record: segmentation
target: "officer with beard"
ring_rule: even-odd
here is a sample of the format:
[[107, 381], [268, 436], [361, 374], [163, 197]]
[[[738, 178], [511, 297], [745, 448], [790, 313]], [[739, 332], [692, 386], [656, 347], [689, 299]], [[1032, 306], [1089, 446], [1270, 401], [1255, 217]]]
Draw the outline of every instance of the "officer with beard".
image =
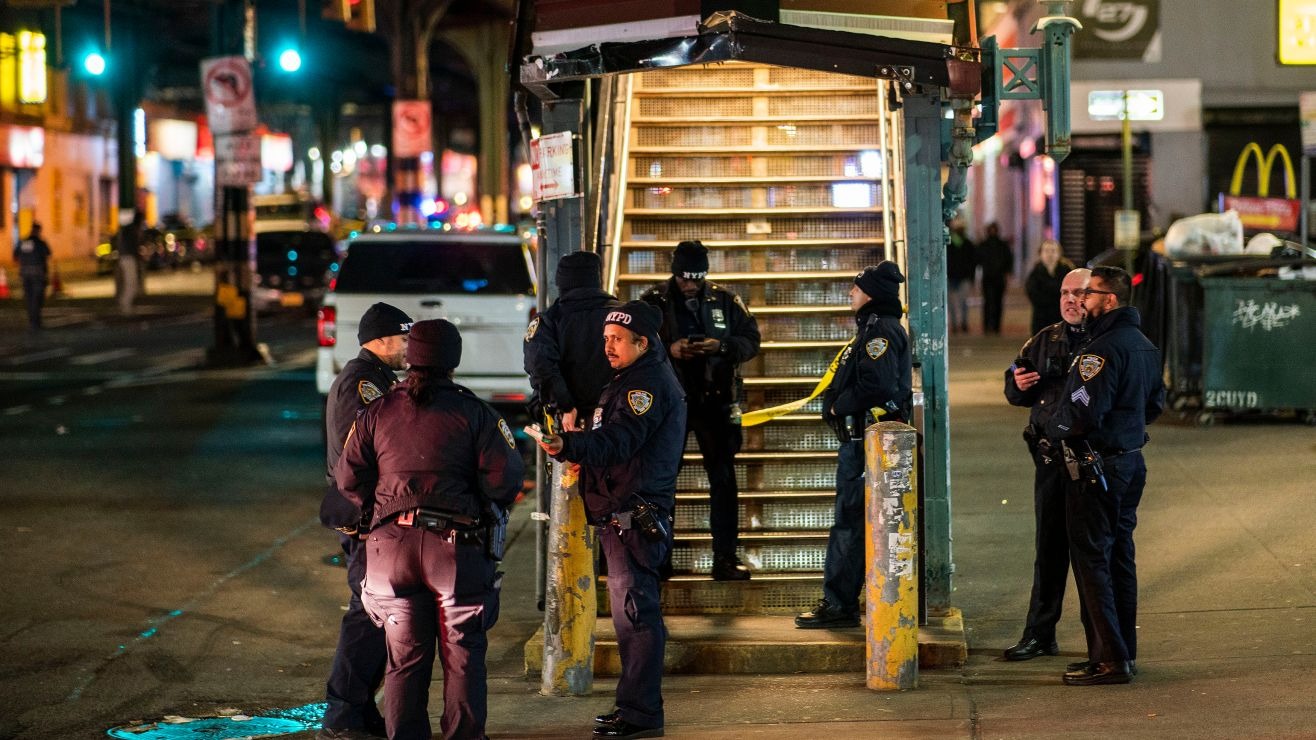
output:
[[1093, 267], [1083, 298], [1089, 341], [1073, 363], [1057, 410], [1048, 423], [1047, 434], [1060, 447], [1071, 477], [1066, 492], [1067, 532], [1088, 645], [1088, 660], [1071, 664], [1062, 679], [1066, 685], [1083, 686], [1128, 683], [1136, 672], [1137, 642], [1137, 582], [1133, 534], [1147, 473], [1142, 448], [1149, 438], [1145, 430], [1163, 411], [1164, 393], [1160, 352], [1140, 331], [1140, 312], [1127, 304], [1131, 295], [1130, 275], [1119, 267]]
[[1022, 347], [1016, 360], [1005, 372], [1004, 394], [1011, 405], [1030, 407], [1029, 422], [1023, 434], [1035, 465], [1034, 498], [1035, 530], [1035, 556], [1031, 597], [1023, 635], [1017, 643], [1004, 651], [1004, 659], [1011, 661], [1027, 660], [1043, 655], [1055, 655], [1060, 652], [1054, 635], [1060, 616], [1069, 568], [1069, 546], [1065, 525], [1065, 490], [1070, 480], [1059, 449], [1052, 449], [1045, 435], [1046, 426], [1059, 405], [1070, 366], [1087, 337], [1083, 322], [1083, 290], [1090, 273], [1085, 267], [1066, 273], [1061, 284], [1059, 307], [1062, 320], [1042, 329]]
[[332, 384], [326, 400], [325, 422], [327, 442], [326, 490], [320, 512], [322, 524], [340, 530], [340, 543], [344, 552], [352, 596], [340, 627], [339, 641], [326, 688], [327, 707], [317, 740], [345, 740], [384, 735], [384, 722], [374, 702], [374, 694], [383, 677], [386, 655], [384, 633], [374, 625], [362, 607], [360, 585], [365, 575], [366, 556], [363, 542], [358, 537], [362, 514], [339, 493], [333, 474], [349, 431], [359, 414], [370, 404], [383, 396], [399, 380], [394, 371], [405, 368], [405, 352], [412, 319], [398, 308], [382, 302], [374, 304], [363, 314], [357, 331], [361, 352], [345, 365]]

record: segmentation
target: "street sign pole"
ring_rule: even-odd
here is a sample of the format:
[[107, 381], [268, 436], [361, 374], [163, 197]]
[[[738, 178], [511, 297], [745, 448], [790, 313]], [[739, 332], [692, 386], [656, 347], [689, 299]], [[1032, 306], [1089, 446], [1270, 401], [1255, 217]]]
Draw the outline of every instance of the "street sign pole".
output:
[[[216, 259], [213, 316], [214, 338], [206, 359], [211, 366], [234, 366], [251, 364], [263, 359], [256, 340], [256, 319], [251, 300], [252, 286], [250, 184], [260, 178], [259, 145], [251, 134], [257, 123], [250, 65], [243, 56], [217, 56], [201, 62], [201, 79], [209, 124], [215, 139], [216, 158]], [[213, 31], [212, 49], [217, 55], [234, 45], [224, 42], [228, 38], [240, 40], [250, 36], [253, 17], [243, 11], [243, 3], [218, 3], [212, 7]]]

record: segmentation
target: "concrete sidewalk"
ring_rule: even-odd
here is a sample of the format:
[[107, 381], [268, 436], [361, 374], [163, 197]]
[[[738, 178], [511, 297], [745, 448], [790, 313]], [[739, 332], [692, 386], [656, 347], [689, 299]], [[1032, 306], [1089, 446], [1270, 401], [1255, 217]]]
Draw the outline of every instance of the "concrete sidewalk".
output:
[[[1005, 337], [953, 336], [950, 343], [954, 605], [963, 611], [970, 659], [960, 671], [924, 671], [916, 690], [883, 695], [865, 689], [863, 673], [792, 675], [670, 676], [664, 682], [668, 738], [801, 738], [824, 737], [939, 738], [1316, 738], [1316, 555], [1311, 496], [1316, 487], [1316, 430], [1292, 422], [1257, 421], [1198, 428], [1171, 415], [1153, 426], [1147, 453], [1149, 480], [1137, 532], [1141, 586], [1139, 676], [1128, 686], [1074, 688], [1059, 682], [1065, 663], [1086, 657], [1072, 582], [1059, 635], [1063, 655], [1008, 664], [998, 656], [1020, 634], [1031, 582], [1032, 538], [1031, 467], [1020, 436], [1027, 412], [1004, 404], [1001, 373], [1026, 338], [1027, 309], [1015, 304], [1007, 309]], [[517, 513], [517, 539], [508, 555], [500, 621], [491, 634], [489, 734], [498, 738], [580, 738], [589, 736], [592, 715], [610, 709], [615, 679], [598, 678], [590, 698], [540, 697], [538, 675], [525, 676], [521, 649], [543, 619], [534, 602], [532, 532], [524, 505]], [[430, 710], [438, 718], [441, 689], [434, 687]]]

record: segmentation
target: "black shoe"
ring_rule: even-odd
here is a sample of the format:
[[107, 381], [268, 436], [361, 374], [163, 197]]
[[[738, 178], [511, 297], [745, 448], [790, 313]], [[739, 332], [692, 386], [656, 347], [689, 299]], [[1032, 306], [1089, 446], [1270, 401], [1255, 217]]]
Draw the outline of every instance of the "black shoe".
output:
[[845, 610], [838, 606], [833, 605], [822, 599], [814, 610], [797, 616], [794, 621], [797, 628], [806, 629], [841, 628], [859, 626], [859, 616], [857, 612]]
[[1032, 637], [1029, 637], [1004, 650], [1003, 657], [1008, 661], [1023, 661], [1045, 655], [1053, 656], [1059, 653], [1058, 645], [1054, 639], [1044, 642]]
[[719, 555], [714, 558], [712, 570], [712, 578], [717, 581], [744, 581], [751, 579], [751, 572], [735, 555], [726, 556]]
[[1074, 686], [1085, 686], [1115, 684], [1126, 684], [1130, 682], [1133, 674], [1127, 661], [1101, 662], [1089, 663], [1081, 670], [1064, 673], [1063, 684]]
[[661, 737], [665, 734], [663, 727], [650, 728], [637, 725], [627, 722], [618, 716], [613, 722], [597, 724], [592, 733], [593, 737], [616, 738], [626, 739], [633, 738], [646, 738]]
[[594, 719], [595, 724], [611, 724], [617, 722], [620, 718], [620, 709], [615, 709], [609, 713], [597, 715]]
[[[1079, 661], [1067, 664], [1066, 669], [1069, 672], [1080, 672], [1086, 670], [1091, 663], [1090, 661]], [[1138, 670], [1135, 660], [1128, 661], [1129, 671], [1134, 676], [1138, 675]]]

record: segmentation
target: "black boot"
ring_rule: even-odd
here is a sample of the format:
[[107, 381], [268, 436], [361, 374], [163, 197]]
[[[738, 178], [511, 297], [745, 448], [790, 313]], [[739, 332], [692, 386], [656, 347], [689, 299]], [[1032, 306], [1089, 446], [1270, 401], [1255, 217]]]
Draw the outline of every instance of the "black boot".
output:
[[734, 555], [715, 555], [711, 573], [714, 580], [719, 581], [744, 581], [751, 579], [751, 571]]

